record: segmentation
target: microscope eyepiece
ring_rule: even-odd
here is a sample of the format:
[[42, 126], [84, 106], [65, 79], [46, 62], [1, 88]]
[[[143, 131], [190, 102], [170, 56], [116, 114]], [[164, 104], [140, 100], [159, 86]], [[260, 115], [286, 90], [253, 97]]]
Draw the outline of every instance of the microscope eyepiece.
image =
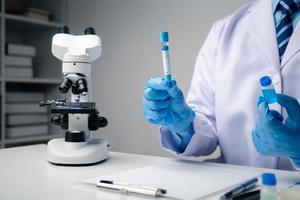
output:
[[60, 27], [58, 30], [58, 33], [64, 33], [69, 34], [70, 32], [69, 27], [65, 26], [62, 26], [64, 27]]
[[59, 87], [59, 91], [62, 93], [67, 93], [72, 86], [73, 82], [69, 79], [65, 77], [62, 81], [61, 85]]
[[86, 96], [88, 91], [87, 82], [84, 78], [81, 78], [77, 80], [78, 90], [78, 91], [81, 95]]
[[93, 27], [89, 27], [85, 29], [84, 32], [85, 35], [95, 35], [96, 33], [94, 28]]

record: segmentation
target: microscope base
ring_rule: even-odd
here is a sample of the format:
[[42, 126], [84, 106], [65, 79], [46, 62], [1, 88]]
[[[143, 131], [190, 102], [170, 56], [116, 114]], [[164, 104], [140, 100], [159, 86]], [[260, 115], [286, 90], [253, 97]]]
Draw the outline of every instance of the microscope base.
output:
[[87, 142], [81, 142], [83, 143], [75, 142], [65, 142], [65, 138], [60, 138], [56, 139], [53, 139], [48, 142], [47, 147], [47, 159], [50, 163], [54, 164], [63, 165], [89, 165], [97, 163], [107, 159], [110, 156], [108, 155], [109, 149], [109, 144], [107, 141], [99, 139], [93, 139]]

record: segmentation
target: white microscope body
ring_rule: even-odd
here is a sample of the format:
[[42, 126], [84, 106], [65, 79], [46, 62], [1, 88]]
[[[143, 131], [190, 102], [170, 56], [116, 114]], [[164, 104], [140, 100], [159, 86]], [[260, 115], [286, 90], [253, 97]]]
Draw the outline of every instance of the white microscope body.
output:
[[62, 82], [59, 88], [60, 92], [65, 94], [71, 91], [71, 102], [64, 101], [48, 101], [40, 104], [50, 106], [51, 113], [56, 115], [52, 117], [51, 122], [60, 127], [66, 130], [65, 138], [51, 139], [47, 145], [47, 160], [53, 164], [72, 165], [87, 165], [97, 163], [108, 158], [109, 144], [107, 141], [99, 139], [90, 139], [90, 131], [107, 126], [107, 121], [104, 117], [100, 117], [98, 111], [94, 102], [90, 102], [91, 98], [91, 62], [100, 57], [102, 52], [101, 45], [101, 41], [100, 37], [96, 35], [93, 28], [87, 28], [84, 35], [70, 35], [67, 27], [63, 27], [63, 33], [55, 34], [52, 39], [52, 54], [57, 58], [62, 60], [62, 70], [64, 77]]

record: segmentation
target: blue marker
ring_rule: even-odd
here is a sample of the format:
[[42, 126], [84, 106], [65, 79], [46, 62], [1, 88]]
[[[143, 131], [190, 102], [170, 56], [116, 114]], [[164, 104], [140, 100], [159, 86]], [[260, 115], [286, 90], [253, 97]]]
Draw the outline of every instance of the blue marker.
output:
[[265, 99], [268, 104], [272, 104], [276, 102], [277, 100], [277, 96], [273, 85], [272, 82], [271, 78], [268, 76], [264, 76], [260, 79], [260, 83], [262, 88], [262, 92]]
[[168, 86], [170, 86], [172, 81], [171, 74], [171, 67], [169, 53], [169, 39], [168, 32], [161, 32], [160, 35], [161, 49], [162, 53], [163, 63], [164, 71], [165, 81]]

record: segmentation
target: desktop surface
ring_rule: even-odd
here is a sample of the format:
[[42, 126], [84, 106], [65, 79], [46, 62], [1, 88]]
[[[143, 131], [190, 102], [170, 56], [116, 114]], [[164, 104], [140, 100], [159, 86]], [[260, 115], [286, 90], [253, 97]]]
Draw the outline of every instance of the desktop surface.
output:
[[95, 165], [78, 167], [62, 166], [57, 166], [49, 163], [46, 159], [46, 145], [34, 145], [30, 146], [2, 149], [0, 151], [0, 199], [11, 200], [27, 199], [30, 200], [46, 199], [57, 200], [65, 196], [69, 197], [69, 193], [66, 188], [71, 185], [85, 180], [94, 177], [121, 172], [162, 162], [168, 159], [157, 157], [128, 154], [124, 153], [110, 152], [110, 158], [107, 160]]
[[[110, 199], [114, 199], [107, 196], [100, 196], [91, 191], [96, 190], [94, 185], [84, 185], [85, 180], [97, 177], [124, 172], [152, 165], [164, 163], [175, 159], [141, 155], [114, 152], [110, 152], [110, 158], [102, 163], [90, 166], [73, 167], [67, 166], [58, 166], [51, 164], [46, 161], [46, 145], [33, 145], [28, 146], [4, 149], [0, 150], [0, 199], [11, 200], [28, 199], [32, 200], [49, 199], [61, 200], [68, 199], [76, 200], [83, 199], [87, 200]], [[274, 172], [280, 175], [282, 180], [290, 182], [300, 180], [300, 176], [298, 172], [294, 172], [247, 167], [211, 163], [212, 165], [219, 166], [221, 171], [225, 166], [240, 169], [253, 170], [259, 173], [267, 171]], [[125, 195], [116, 199], [137, 199], [129, 195]], [[82, 191], [80, 188], [82, 185]]]

